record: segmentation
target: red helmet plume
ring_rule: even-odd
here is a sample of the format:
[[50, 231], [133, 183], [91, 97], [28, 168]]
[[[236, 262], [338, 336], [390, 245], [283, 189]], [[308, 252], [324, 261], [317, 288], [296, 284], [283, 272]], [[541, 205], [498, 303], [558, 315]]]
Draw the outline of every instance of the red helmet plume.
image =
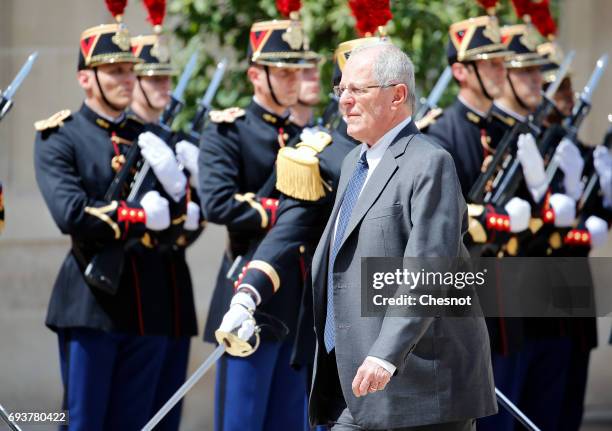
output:
[[114, 18], [118, 21], [120, 21], [125, 9], [127, 5], [127, 0], [105, 0], [106, 6]]
[[148, 21], [154, 26], [161, 26], [164, 20], [166, 12], [166, 0], [143, 0], [144, 5], [148, 12]]
[[298, 12], [301, 7], [301, 0], [276, 0], [276, 6], [281, 15], [285, 17], [289, 17], [292, 12]]
[[384, 26], [393, 16], [390, 7], [390, 0], [349, 0], [349, 5], [356, 20], [356, 27], [360, 35], [373, 34], [375, 33], [379, 26]]

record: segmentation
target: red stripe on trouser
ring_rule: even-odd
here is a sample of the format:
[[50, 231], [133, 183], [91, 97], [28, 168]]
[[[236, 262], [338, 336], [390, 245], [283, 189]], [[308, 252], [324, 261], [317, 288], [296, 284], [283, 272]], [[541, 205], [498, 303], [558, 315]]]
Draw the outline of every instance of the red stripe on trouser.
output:
[[141, 297], [140, 281], [138, 275], [135, 260], [133, 256], [131, 258], [131, 262], [133, 273], [133, 277], [136, 300], [139, 329], [140, 335], [144, 335], [144, 324], [142, 308]]

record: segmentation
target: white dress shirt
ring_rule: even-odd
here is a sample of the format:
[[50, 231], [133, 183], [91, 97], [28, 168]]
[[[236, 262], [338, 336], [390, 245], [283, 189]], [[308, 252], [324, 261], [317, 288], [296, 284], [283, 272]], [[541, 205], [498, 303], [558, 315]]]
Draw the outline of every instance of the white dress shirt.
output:
[[[404, 120], [386, 133], [373, 145], [371, 147], [364, 143], [361, 144], [360, 158], [366, 151], [366, 159], [368, 163], [368, 170], [367, 175], [359, 195], [360, 196], [365, 186], [382, 159], [383, 155], [401, 130], [407, 126], [412, 121], [410, 116]], [[396, 369], [396, 366], [381, 358], [369, 356], [365, 359], [369, 359], [385, 369], [392, 375], [393, 375]], [[331, 245], [334, 243], [336, 234], [339, 217], [339, 212], [335, 222]]]

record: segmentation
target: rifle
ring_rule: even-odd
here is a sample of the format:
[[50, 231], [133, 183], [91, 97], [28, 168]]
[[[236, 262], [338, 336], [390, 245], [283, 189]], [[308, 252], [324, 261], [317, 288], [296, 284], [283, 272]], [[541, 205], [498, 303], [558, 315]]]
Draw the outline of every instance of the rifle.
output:
[[[470, 190], [468, 197], [472, 203], [500, 205], [513, 196], [522, 178], [522, 172], [519, 161], [516, 155], [516, 143], [520, 134], [527, 133], [533, 134], [537, 139], [542, 133], [541, 125], [550, 112], [554, 105], [553, 97], [567, 73], [575, 54], [574, 50], [566, 56], [555, 77], [554, 81], [549, 87], [544, 95], [542, 101], [534, 113], [530, 114], [526, 122], [517, 122], [511, 129], [507, 131], [496, 149], [493, 157], [487, 168], [478, 178]], [[491, 190], [487, 192], [486, 187], [495, 174]]]
[[[581, 218], [584, 218], [583, 223], [586, 219], [586, 214], [590, 214], [595, 206], [596, 203], [599, 198], [599, 191], [600, 187], [599, 176], [596, 170], [593, 167], [593, 170], [586, 180], [586, 184], [581, 197], [578, 202], [577, 212], [584, 214]], [[604, 145], [609, 151], [612, 147], [612, 125], [608, 130], [601, 145]], [[612, 114], [608, 118], [611, 123], [612, 121]]]
[[[566, 132], [563, 139], [568, 139], [575, 143], [577, 142], [578, 131], [591, 108], [592, 97], [598, 85], [600, 80], [606, 69], [608, 64], [608, 55], [604, 54], [598, 60], [588, 82], [579, 97], [579, 102], [574, 108], [571, 116], [564, 121], [564, 128]], [[547, 184], [552, 185], [560, 184], [563, 178], [563, 173], [560, 169], [559, 162], [553, 158], [548, 165], [546, 171]]]
[[[148, 163], [141, 158], [140, 149], [137, 143], [133, 143], [126, 156], [126, 162], [113, 179], [105, 195], [107, 201], [120, 200], [124, 193], [124, 187], [132, 180], [127, 201], [137, 201], [142, 194], [155, 188], [157, 180]], [[118, 289], [125, 256], [126, 244], [119, 242], [110, 244], [92, 258], [85, 268], [84, 276], [88, 284], [114, 296]], [[160, 124], [146, 124], [139, 132], [150, 130], [166, 142], [173, 148], [172, 139], [172, 133], [170, 126], [182, 106], [182, 97], [188, 81], [194, 71], [196, 65], [195, 60], [198, 56], [194, 53], [187, 64], [171, 97], [171, 101], [161, 117]], [[133, 177], [131, 173], [133, 168], [137, 169], [137, 173]]]
[[0, 92], [0, 122], [13, 106], [12, 99], [16, 91], [30, 72], [33, 64], [39, 53], [35, 52], [30, 55], [13, 80], [4, 92]]
[[227, 65], [227, 59], [223, 58], [217, 65], [214, 75], [203, 97], [199, 103], [198, 108], [194, 117], [191, 122], [189, 135], [193, 142], [199, 142], [201, 133], [204, 127], [206, 115], [211, 108], [213, 99], [221, 84]]
[[431, 91], [427, 99], [423, 98], [421, 100], [421, 106], [414, 117], [414, 121], [417, 121], [421, 119], [430, 111], [436, 108], [441, 97], [451, 81], [452, 75], [452, 71], [451, 66], [447, 66], [442, 73]]
[[171, 127], [173, 120], [184, 105], [183, 95], [191, 76], [195, 70], [197, 59], [197, 50], [191, 56], [183, 72], [175, 89], [172, 94], [171, 99], [161, 116], [160, 123]]

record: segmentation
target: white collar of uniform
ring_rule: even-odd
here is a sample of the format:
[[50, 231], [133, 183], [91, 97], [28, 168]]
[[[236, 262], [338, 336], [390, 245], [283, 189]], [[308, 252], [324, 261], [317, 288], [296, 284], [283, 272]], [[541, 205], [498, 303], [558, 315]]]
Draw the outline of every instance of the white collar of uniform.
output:
[[401, 130], [407, 126], [411, 121], [411, 116], [408, 116], [407, 118], [383, 135], [375, 144], [370, 147], [365, 143], [361, 144], [360, 158], [364, 152], [367, 152], [366, 157], [368, 164], [368, 170], [370, 174], [376, 167], [382, 158], [387, 149]]
[[487, 116], [487, 114], [475, 108], [464, 99], [464, 98], [459, 95], [457, 97], [460, 102], [470, 110], [477, 114], [478, 115], [482, 118], [486, 118]]
[[[260, 107], [268, 112], [273, 113], [273, 112], [270, 108], [266, 107], [254, 94], [253, 99], [253, 101]], [[283, 115], [277, 115], [280, 117], [284, 117], [289, 114], [290, 111], [287, 109]]]
[[118, 117], [114, 118], [103, 114], [98, 112], [91, 107], [89, 105], [85, 100], [85, 105], [92, 111], [97, 115], [112, 124], [117, 124], [121, 122], [125, 119], [126, 115], [125, 111], [122, 111], [120, 115]]
[[514, 118], [516, 120], [520, 122], [525, 122], [526, 119], [527, 118], [515, 112], [496, 102], [494, 102], [494, 105], [500, 110]]

